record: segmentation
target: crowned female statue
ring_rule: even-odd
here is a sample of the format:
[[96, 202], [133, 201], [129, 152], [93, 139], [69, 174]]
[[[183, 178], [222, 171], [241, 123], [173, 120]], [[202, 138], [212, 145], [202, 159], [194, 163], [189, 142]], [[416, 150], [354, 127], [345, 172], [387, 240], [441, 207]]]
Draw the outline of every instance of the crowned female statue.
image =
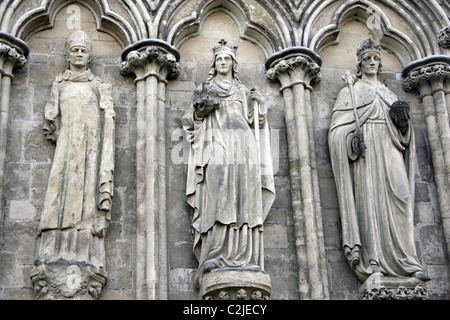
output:
[[368, 38], [360, 44], [357, 50], [358, 63], [356, 76], [351, 74], [344, 78], [349, 85], [340, 91], [334, 106], [329, 133], [329, 145], [332, 165], [336, 183], [342, 224], [343, 246], [350, 265], [360, 280], [364, 281], [373, 273], [396, 277], [414, 277], [422, 281], [430, 280], [420, 263], [416, 252], [413, 221], [414, 201], [415, 140], [407, 103], [399, 100], [394, 93], [376, 79], [381, 70], [381, 46], [376, 42]]
[[264, 221], [271, 207], [275, 196], [267, 121], [267, 107], [261, 94], [255, 89], [250, 90], [239, 81], [236, 54], [237, 47], [228, 46], [223, 39], [219, 46], [213, 47], [214, 56], [207, 81], [197, 88], [195, 99], [183, 119], [183, 126], [187, 135], [187, 140], [191, 143], [187, 179], [187, 201], [194, 210], [192, 224], [195, 232], [194, 245], [194, 252], [199, 262], [196, 283], [200, 286], [202, 274], [219, 269], [239, 269], [264, 271], [264, 263], [262, 234]]

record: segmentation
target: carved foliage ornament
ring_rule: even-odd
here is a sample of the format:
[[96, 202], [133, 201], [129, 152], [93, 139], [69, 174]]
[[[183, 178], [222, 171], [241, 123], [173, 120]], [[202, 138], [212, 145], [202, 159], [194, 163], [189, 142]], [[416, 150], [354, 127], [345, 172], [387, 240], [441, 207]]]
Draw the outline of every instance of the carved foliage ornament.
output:
[[407, 288], [404, 286], [399, 286], [395, 289], [390, 289], [385, 286], [381, 285], [379, 287], [373, 288], [369, 290], [365, 290], [361, 295], [361, 300], [427, 300], [427, 290], [422, 287], [423, 286], [418, 285], [413, 289]]
[[[167, 68], [169, 72], [166, 78], [173, 79], [178, 76], [180, 69], [179, 65], [176, 60], [175, 56], [170, 53], [162, 51], [162, 49], [153, 46], [149, 46], [144, 52], [138, 52], [137, 50], [129, 52], [127, 56], [125, 61], [121, 62], [120, 71], [122, 75], [126, 75], [134, 72], [135, 69], [140, 66], [144, 66], [150, 62], [154, 62], [162, 67]], [[166, 79], [159, 79], [164, 82]]]
[[24, 55], [20, 54], [16, 49], [2, 43], [0, 43], [0, 54], [3, 55], [7, 55], [7, 59], [13, 61], [18, 67], [22, 67], [26, 64], [27, 60]]
[[442, 64], [437, 64], [430, 66], [426, 66], [417, 70], [410, 72], [408, 76], [404, 81], [402, 85], [404, 90], [407, 91], [413, 90], [415, 88], [419, 85], [420, 81], [428, 81], [435, 77], [448, 77], [450, 74], [450, 66]]
[[[14, 66], [19, 68], [23, 68], [27, 62], [27, 60], [25, 56], [21, 54], [14, 48], [6, 44], [2, 43], [0, 43], [0, 59], [2, 59], [5, 61], [11, 61], [14, 65]], [[0, 68], [0, 72], [3, 76], [7, 76], [13, 79], [14, 77], [12, 74], [6, 71], [2, 68]]]
[[311, 77], [311, 84], [314, 84], [320, 82], [321, 78], [319, 74], [320, 72], [320, 66], [316, 63], [312, 61], [308, 58], [300, 55], [286, 59], [282, 60], [277, 63], [266, 72], [267, 78], [272, 81], [277, 79], [278, 76], [283, 73], [288, 72], [294, 69], [299, 67], [305, 70], [305, 73]]
[[[226, 290], [222, 290], [214, 295], [207, 295], [203, 300], [269, 300], [269, 296], [265, 294], [259, 290], [255, 290], [251, 288], [235, 288], [235, 290], [230, 289]], [[251, 293], [250, 295], [247, 293]]]
[[450, 26], [444, 28], [439, 32], [438, 37], [438, 43], [442, 48], [446, 49], [450, 48]]
[[106, 275], [101, 273], [95, 272], [88, 267], [86, 269], [86, 264], [74, 262], [60, 261], [57, 261], [46, 264], [40, 263], [32, 270], [31, 278], [33, 285], [34, 293], [36, 300], [54, 300], [77, 299], [85, 299], [88, 295], [94, 300], [98, 299], [101, 293], [102, 289], [106, 282]]

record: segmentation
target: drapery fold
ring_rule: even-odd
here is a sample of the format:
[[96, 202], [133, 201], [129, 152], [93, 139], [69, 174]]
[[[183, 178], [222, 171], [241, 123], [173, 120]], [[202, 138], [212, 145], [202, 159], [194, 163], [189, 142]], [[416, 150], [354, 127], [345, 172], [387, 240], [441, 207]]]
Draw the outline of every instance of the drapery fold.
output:
[[350, 264], [359, 278], [363, 281], [373, 272], [376, 265], [384, 275], [401, 276], [409, 276], [418, 271], [423, 271], [416, 254], [413, 232], [415, 141], [411, 123], [404, 135], [395, 125], [389, 115], [389, 106], [398, 99], [391, 91], [379, 82], [373, 85], [360, 79], [354, 86], [357, 106], [357, 113], [360, 119], [363, 138], [367, 147], [365, 158], [359, 157], [351, 147], [350, 135], [355, 132], [356, 126], [349, 89], [344, 87], [339, 94], [334, 107], [330, 126], [329, 141], [330, 154], [337, 188], [341, 218], [344, 250]]

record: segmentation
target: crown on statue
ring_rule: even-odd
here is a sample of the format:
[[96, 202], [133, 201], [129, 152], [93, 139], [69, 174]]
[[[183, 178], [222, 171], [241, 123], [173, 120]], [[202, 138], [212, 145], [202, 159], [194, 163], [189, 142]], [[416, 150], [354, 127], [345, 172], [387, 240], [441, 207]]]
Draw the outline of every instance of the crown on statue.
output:
[[365, 40], [358, 46], [356, 54], [357, 56], [358, 57], [365, 53], [371, 52], [375, 52], [380, 54], [381, 50], [381, 47], [378, 42], [375, 41], [370, 38], [369, 38]]
[[226, 40], [223, 39], [218, 42], [219, 44], [219, 46], [215, 46], [213, 49], [214, 55], [216, 55], [222, 52], [228, 53], [229, 54], [233, 57], [235, 58], [238, 47], [239, 46], [228, 46]]

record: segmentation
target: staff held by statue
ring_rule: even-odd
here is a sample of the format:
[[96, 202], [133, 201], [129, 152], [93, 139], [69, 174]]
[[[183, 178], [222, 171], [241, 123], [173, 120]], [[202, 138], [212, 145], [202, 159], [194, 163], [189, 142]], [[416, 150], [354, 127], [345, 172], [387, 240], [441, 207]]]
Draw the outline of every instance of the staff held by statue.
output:
[[342, 76], [342, 78], [347, 84], [349, 88], [351, 99], [352, 106], [355, 118], [356, 126], [355, 133], [352, 134], [352, 143], [355, 150], [363, 157], [365, 157], [365, 153], [366, 147], [361, 129], [361, 125], [357, 110], [356, 98], [353, 86], [357, 78], [355, 74], [351, 74], [350, 71], [347, 71], [347, 74]]

